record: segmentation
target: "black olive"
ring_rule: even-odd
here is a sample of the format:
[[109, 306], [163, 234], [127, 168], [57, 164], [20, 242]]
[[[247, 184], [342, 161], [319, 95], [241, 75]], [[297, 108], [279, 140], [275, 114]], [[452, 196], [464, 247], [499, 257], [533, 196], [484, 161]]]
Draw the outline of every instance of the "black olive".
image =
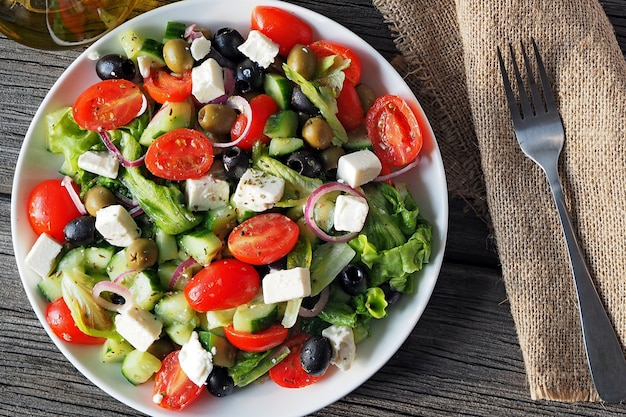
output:
[[316, 305], [320, 298], [320, 294], [318, 294], [314, 296], [305, 297], [302, 299], [301, 306], [302, 307], [308, 310], [310, 310]]
[[300, 87], [296, 85], [292, 91], [291, 102], [291, 106], [295, 111], [299, 112], [304, 113], [310, 116], [315, 116], [320, 114], [319, 110], [309, 99], [302, 91]]
[[323, 336], [311, 336], [303, 345], [300, 356], [300, 361], [303, 368], [307, 373], [313, 376], [319, 376], [324, 374], [329, 367], [333, 352], [329, 339]]
[[222, 156], [222, 161], [224, 166], [224, 170], [227, 176], [232, 179], [240, 179], [250, 165], [250, 155], [247, 151], [235, 146], [226, 149]]
[[402, 296], [402, 293], [391, 288], [389, 282], [386, 282], [382, 284], [381, 283], [380, 287], [383, 291], [385, 295], [385, 298], [388, 304], [391, 305], [399, 301]]
[[227, 369], [222, 367], [214, 367], [208, 378], [207, 383], [207, 389], [213, 396], [220, 397], [226, 396], [230, 394], [234, 391], [234, 382], [232, 378], [228, 373]]
[[286, 162], [287, 166], [296, 171], [302, 175], [313, 178], [320, 178], [324, 172], [324, 168], [322, 162], [313, 153], [303, 150], [301, 151], [297, 151], [288, 156]]
[[102, 57], [96, 62], [96, 72], [99, 78], [103, 80], [112, 79], [119, 79], [134, 80], [136, 73], [136, 67], [133, 61], [121, 55], [115, 54], [110, 54]]
[[367, 289], [368, 285], [367, 280], [367, 273], [364, 267], [359, 264], [349, 264], [339, 273], [338, 280], [343, 291], [352, 296], [355, 296], [364, 293]]
[[95, 217], [88, 215], [83, 215], [68, 222], [64, 228], [64, 234], [67, 241], [72, 244], [80, 246], [94, 243], [97, 239], [97, 235], [95, 225]]
[[113, 304], [120, 305], [124, 305], [126, 302], [125, 298], [121, 295], [116, 293], [113, 293], [111, 296], [111, 301]]
[[256, 90], [260, 90], [263, 88], [264, 78], [264, 71], [258, 64], [248, 58], [246, 58], [237, 65], [235, 73], [235, 88], [240, 92], [244, 94]]
[[246, 41], [241, 34], [236, 30], [232, 28], [226, 27], [218, 30], [214, 35], [212, 44], [217, 51], [224, 57], [230, 60], [237, 62], [241, 60], [245, 57], [238, 48], [238, 47]]

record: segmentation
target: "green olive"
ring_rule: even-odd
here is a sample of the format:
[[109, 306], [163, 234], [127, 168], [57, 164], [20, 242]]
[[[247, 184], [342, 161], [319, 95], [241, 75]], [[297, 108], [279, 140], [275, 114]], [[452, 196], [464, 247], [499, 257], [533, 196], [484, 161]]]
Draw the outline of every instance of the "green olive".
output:
[[157, 261], [159, 252], [158, 247], [153, 240], [145, 238], [138, 238], [131, 243], [125, 250], [126, 258], [128, 266], [133, 269], [140, 270], [153, 266]]
[[114, 194], [107, 188], [103, 186], [97, 185], [86, 192], [84, 199], [85, 201], [85, 207], [88, 213], [93, 216], [96, 216], [97, 211], [105, 207], [117, 204], [117, 200]]
[[233, 124], [237, 116], [237, 112], [232, 108], [223, 104], [212, 103], [203, 106], [198, 113], [198, 121], [201, 127], [208, 132], [217, 135], [225, 135], [229, 133]]
[[364, 112], [366, 112], [370, 109], [377, 97], [375, 93], [368, 85], [364, 84], [359, 84], [356, 88], [357, 93], [361, 102], [362, 107]]
[[290, 51], [287, 58], [287, 64], [294, 70], [307, 80], [312, 79], [315, 75], [317, 68], [317, 59], [315, 55], [309, 47], [301, 44], [296, 44]]
[[336, 170], [338, 166], [338, 161], [341, 156], [345, 155], [345, 152], [343, 148], [336, 146], [330, 146], [320, 152], [320, 158], [324, 166], [324, 168], [327, 174], [331, 174], [328, 176], [333, 176], [336, 174]]
[[302, 129], [302, 137], [309, 145], [316, 149], [324, 149], [330, 146], [334, 135], [332, 129], [323, 117], [312, 117], [306, 121]]
[[188, 42], [182, 39], [171, 39], [166, 42], [163, 47], [163, 58], [168, 68], [175, 73], [183, 73], [193, 67], [194, 60], [191, 54]]

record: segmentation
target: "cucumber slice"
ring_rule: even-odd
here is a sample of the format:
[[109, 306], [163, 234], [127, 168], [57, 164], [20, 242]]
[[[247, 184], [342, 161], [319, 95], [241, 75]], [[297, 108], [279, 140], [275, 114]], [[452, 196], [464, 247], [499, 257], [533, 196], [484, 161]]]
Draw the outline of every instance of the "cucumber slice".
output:
[[179, 345], [182, 345], [188, 342], [195, 328], [195, 324], [185, 323], [175, 323], [168, 326], [164, 329], [166, 333], [173, 342]]
[[121, 34], [120, 39], [120, 43], [126, 55], [129, 59], [136, 60], [144, 40], [134, 31], [129, 29]]
[[125, 250], [123, 249], [115, 253], [111, 258], [106, 268], [106, 272], [110, 279], [114, 280], [120, 275], [132, 269], [128, 266], [126, 258]]
[[206, 321], [205, 326], [205, 330], [213, 330], [221, 328], [232, 324], [234, 315], [236, 308], [231, 308], [233, 309], [209, 311], [205, 314]]
[[161, 361], [150, 353], [137, 350], [133, 350], [123, 358], [121, 371], [125, 378], [134, 385], [139, 385], [148, 381], [161, 367]]
[[163, 38], [163, 44], [169, 40], [174, 39], [184, 39], [185, 31], [187, 26], [185, 23], [173, 21], [169, 21], [166, 26]]
[[232, 206], [228, 205], [212, 209], [208, 211], [204, 222], [204, 226], [219, 238], [223, 240], [237, 224], [237, 212]]
[[271, 138], [288, 138], [296, 136], [299, 123], [299, 119], [298, 115], [295, 111], [286, 109], [288, 110], [281, 110], [273, 114], [268, 118], [264, 127], [264, 134]]
[[167, 261], [173, 260], [178, 257], [178, 248], [175, 236], [166, 233], [160, 229], [157, 229], [155, 235], [155, 242], [159, 250], [158, 263], [161, 264]]
[[110, 246], [104, 247], [89, 247], [85, 248], [84, 253], [84, 266], [87, 273], [95, 272], [102, 273], [106, 273], [106, 269], [110, 261], [115, 253], [115, 248]]
[[85, 272], [85, 252], [84, 247], [77, 247], [72, 249], [71, 249], [60, 258], [56, 268], [57, 271], [63, 271], [76, 269], [82, 272]]
[[147, 147], [158, 137], [165, 133], [178, 128], [186, 128], [191, 127], [194, 116], [194, 109], [192, 104], [186, 100], [181, 102], [167, 102], [159, 109], [150, 121], [139, 139], [139, 143]]
[[152, 271], [141, 271], [135, 277], [129, 289], [135, 300], [135, 304], [143, 310], [150, 311], [154, 308], [156, 304], [164, 295], [158, 274]]
[[207, 265], [222, 251], [222, 240], [212, 232], [206, 229], [198, 229], [196, 230], [181, 236], [178, 241], [180, 247], [190, 256], [200, 264]]
[[138, 53], [137, 58], [142, 57], [148, 59], [151, 63], [152, 66], [166, 66], [165, 62], [163, 58], [163, 44], [160, 42], [150, 38], [146, 38], [143, 42]]
[[196, 313], [190, 306], [187, 301], [183, 292], [167, 293], [155, 306], [154, 311], [156, 317], [162, 321], [166, 327], [172, 326], [173, 324], [180, 323], [190, 323], [195, 327], [199, 321]]
[[53, 302], [62, 297], [61, 280], [62, 274], [58, 273], [47, 277], [38, 282], [37, 285], [39, 291], [49, 302]]
[[288, 155], [304, 147], [304, 143], [303, 139], [297, 138], [271, 138], [268, 149], [269, 155], [273, 157], [279, 157]]
[[367, 149], [372, 151], [373, 147], [371, 140], [367, 135], [367, 133], [364, 127], [358, 128], [348, 133], [348, 138], [347, 142], [342, 145], [345, 150], [350, 152], [355, 151]]
[[237, 351], [235, 347], [231, 345], [225, 337], [219, 335], [212, 331], [199, 331], [198, 335], [200, 342], [206, 350], [212, 353], [214, 365], [224, 367], [230, 367], [234, 365]]
[[135, 349], [125, 340], [107, 339], [102, 346], [100, 354], [100, 360], [104, 363], [115, 363], [122, 362], [127, 354]]
[[277, 320], [278, 314], [278, 309], [276, 304], [253, 303], [255, 304], [245, 304], [237, 307], [233, 317], [233, 328], [237, 331], [249, 333], [258, 333], [267, 329]]
[[282, 75], [274, 73], [267, 73], [264, 78], [264, 89], [267, 94], [275, 100], [280, 110], [284, 110], [290, 107], [292, 91], [293, 91], [293, 86], [292, 82]]

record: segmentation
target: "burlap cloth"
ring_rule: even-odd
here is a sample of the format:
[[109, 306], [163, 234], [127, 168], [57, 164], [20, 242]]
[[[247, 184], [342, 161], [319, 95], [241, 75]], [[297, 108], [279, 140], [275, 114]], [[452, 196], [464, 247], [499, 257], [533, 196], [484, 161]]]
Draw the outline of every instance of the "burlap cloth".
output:
[[588, 371], [574, 289], [562, 232], [547, 182], [541, 169], [521, 153], [514, 136], [497, 63], [496, 48], [527, 41], [534, 36], [540, 49], [557, 98], [567, 137], [560, 161], [560, 171], [567, 202], [594, 280], [621, 340], [626, 340], [626, 65], [612, 27], [599, 3], [594, 0], [533, 1], [528, 0], [372, 0], [391, 28], [403, 60], [394, 63], [413, 89], [430, 119], [442, 152], [452, 196], [462, 198], [492, 226], [501, 262], [506, 289], [526, 368], [531, 398], [565, 401], [599, 401]]

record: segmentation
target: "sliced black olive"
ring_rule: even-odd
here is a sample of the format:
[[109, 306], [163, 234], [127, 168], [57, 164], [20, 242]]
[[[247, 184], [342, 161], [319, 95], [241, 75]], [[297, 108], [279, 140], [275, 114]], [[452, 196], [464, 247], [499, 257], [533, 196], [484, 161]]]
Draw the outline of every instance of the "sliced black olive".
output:
[[368, 285], [367, 280], [367, 272], [363, 266], [359, 264], [349, 264], [339, 273], [338, 280], [343, 291], [352, 296], [355, 296], [364, 293], [367, 289]]
[[310, 310], [316, 305], [320, 298], [320, 294], [316, 294], [318, 295], [303, 298], [301, 303], [301, 307], [305, 308], [309, 310]]
[[391, 305], [399, 301], [402, 296], [402, 293], [391, 288], [389, 282], [384, 282], [386, 283], [381, 284], [380, 287], [383, 291], [385, 295], [385, 298], [388, 304]]
[[246, 41], [241, 34], [235, 29], [226, 27], [218, 30], [213, 37], [213, 45], [218, 52], [224, 57], [230, 60], [237, 62], [243, 59], [244, 55], [239, 51], [238, 47]]
[[291, 103], [292, 108], [298, 112], [301, 112], [309, 115], [310, 116], [315, 116], [319, 114], [319, 110], [306, 96], [302, 91], [300, 87], [296, 85], [292, 90]]
[[332, 356], [332, 347], [329, 339], [323, 336], [311, 336], [303, 345], [300, 356], [300, 361], [303, 368], [307, 373], [313, 376], [319, 376], [324, 374], [329, 367]]
[[288, 156], [286, 163], [288, 166], [302, 175], [313, 178], [320, 177], [324, 172], [324, 168], [322, 162], [313, 153], [303, 150], [301, 151], [297, 151]]
[[250, 153], [238, 147], [234, 146], [226, 149], [222, 156], [222, 161], [224, 166], [224, 170], [227, 176], [232, 179], [240, 179], [250, 165]]
[[97, 239], [97, 234], [95, 226], [95, 217], [88, 215], [83, 215], [68, 222], [64, 228], [64, 234], [67, 241], [74, 245], [80, 246], [94, 243]]
[[96, 62], [96, 72], [99, 78], [103, 80], [112, 79], [119, 79], [134, 80], [136, 73], [136, 67], [133, 61], [121, 55], [115, 54], [110, 54], [102, 57]]
[[234, 382], [232, 378], [228, 373], [227, 369], [222, 367], [214, 367], [208, 378], [207, 383], [207, 389], [213, 396], [220, 397], [226, 396], [230, 394], [234, 391]]
[[248, 58], [246, 58], [237, 65], [235, 73], [235, 89], [244, 94], [256, 90], [260, 90], [263, 88], [264, 76], [264, 71], [258, 64]]

